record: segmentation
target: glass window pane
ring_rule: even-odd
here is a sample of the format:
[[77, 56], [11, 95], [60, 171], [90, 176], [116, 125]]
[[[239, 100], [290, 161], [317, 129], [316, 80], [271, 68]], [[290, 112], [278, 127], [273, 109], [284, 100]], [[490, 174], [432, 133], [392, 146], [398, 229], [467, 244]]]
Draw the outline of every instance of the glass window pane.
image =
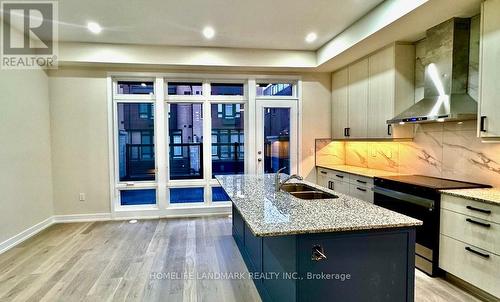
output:
[[155, 180], [154, 136], [154, 119], [145, 119], [141, 118], [141, 108], [147, 107], [149, 112], [154, 112], [154, 105], [141, 103], [119, 103], [117, 107], [118, 113], [118, 123], [117, 127], [118, 131], [119, 173], [119, 181], [142, 181]]
[[194, 188], [171, 188], [170, 191], [170, 203], [176, 204], [177, 203], [199, 203], [204, 202], [204, 188], [202, 187], [198, 187]]
[[211, 86], [211, 95], [233, 95], [240, 96], [244, 95], [244, 88], [243, 84], [223, 83], [212, 83]]
[[289, 83], [258, 83], [257, 86], [256, 95], [259, 96], [292, 96], [293, 94], [293, 84]]
[[154, 92], [154, 86], [152, 81], [138, 82], [140, 81], [118, 81], [117, 84], [117, 93], [120, 94], [136, 94], [140, 95], [149, 94], [153, 94]]
[[[223, 107], [222, 104], [211, 104], [212, 136], [212, 178], [216, 175], [239, 174], [244, 174], [244, 113], [244, 104], [225, 104]], [[224, 114], [219, 115], [220, 108], [224, 110]], [[237, 117], [235, 113], [241, 113]]]
[[120, 201], [121, 205], [137, 205], [156, 204], [156, 189], [141, 189], [139, 190], [120, 190]]
[[168, 95], [202, 95], [202, 83], [180, 82], [168, 82]]
[[280, 168], [285, 167], [284, 173], [290, 174], [290, 152], [289, 148], [290, 144], [290, 108], [264, 108], [264, 169], [265, 173], [274, 173]]
[[183, 103], [181, 104], [169, 104], [169, 147], [170, 179], [203, 179], [203, 119], [202, 104], [198, 103]]
[[212, 201], [215, 202], [224, 202], [231, 201], [230, 197], [228, 195], [222, 187], [212, 187]]

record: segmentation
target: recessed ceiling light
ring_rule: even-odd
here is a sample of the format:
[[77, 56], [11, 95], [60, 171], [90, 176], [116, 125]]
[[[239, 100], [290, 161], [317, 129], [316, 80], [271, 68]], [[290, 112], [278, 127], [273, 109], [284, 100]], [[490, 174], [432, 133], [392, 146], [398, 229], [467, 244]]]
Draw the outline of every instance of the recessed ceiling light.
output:
[[203, 33], [204, 37], [208, 39], [212, 39], [215, 35], [215, 30], [211, 27], [208, 26], [203, 29]]
[[317, 38], [317, 34], [313, 32], [312, 32], [308, 34], [307, 35], [305, 39], [307, 43], [310, 43], [314, 42]]
[[95, 34], [99, 34], [102, 30], [101, 26], [98, 23], [94, 22], [88, 22], [87, 27], [87, 29], [91, 32]]

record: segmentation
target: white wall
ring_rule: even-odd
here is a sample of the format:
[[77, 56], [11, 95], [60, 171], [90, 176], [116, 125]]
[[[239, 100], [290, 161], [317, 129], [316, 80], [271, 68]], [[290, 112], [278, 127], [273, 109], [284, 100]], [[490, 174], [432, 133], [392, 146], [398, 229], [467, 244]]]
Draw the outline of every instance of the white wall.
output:
[[43, 70], [30, 70], [26, 71], [14, 70], [0, 70], [0, 137], [1, 141], [0, 154], [0, 243], [52, 216], [53, 211], [50, 136], [48, 77]]
[[[71, 70], [67, 71], [58, 71], [49, 78], [52, 144], [54, 201], [55, 215], [110, 213], [108, 164], [107, 96], [106, 77], [105, 72], [93, 72], [78, 70]], [[79, 193], [86, 193], [86, 201], [79, 201]]]
[[303, 88], [302, 93], [302, 139], [301, 150], [302, 154], [301, 165], [301, 175], [305, 177], [308, 181], [316, 182], [315, 155], [315, 139], [320, 138], [331, 138], [331, 75], [322, 73], [311, 73], [302, 75]]
[[[55, 215], [110, 213], [107, 124], [106, 73], [101, 70], [62, 69], [49, 72], [51, 112], [54, 197]], [[302, 74], [303, 84], [303, 99], [302, 114], [303, 118], [302, 145], [302, 161], [301, 174], [311, 180], [315, 181], [314, 156], [314, 139], [321, 137], [330, 137], [330, 74], [322, 73]], [[83, 202], [78, 201], [79, 192], [86, 193], [88, 199]]]

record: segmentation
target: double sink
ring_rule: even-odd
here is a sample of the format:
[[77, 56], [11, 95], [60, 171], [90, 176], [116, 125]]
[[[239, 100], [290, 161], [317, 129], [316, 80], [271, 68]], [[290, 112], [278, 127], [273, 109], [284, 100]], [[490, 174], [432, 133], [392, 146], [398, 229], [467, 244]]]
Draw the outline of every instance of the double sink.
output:
[[287, 192], [296, 197], [300, 199], [308, 200], [317, 199], [331, 199], [338, 198], [338, 196], [323, 191], [311, 186], [301, 183], [288, 183], [281, 185], [281, 190]]

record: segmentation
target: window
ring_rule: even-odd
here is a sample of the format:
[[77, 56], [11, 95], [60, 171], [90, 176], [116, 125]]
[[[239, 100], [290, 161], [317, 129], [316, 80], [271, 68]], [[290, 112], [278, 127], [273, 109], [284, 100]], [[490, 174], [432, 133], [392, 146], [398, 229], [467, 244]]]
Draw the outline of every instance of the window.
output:
[[201, 95], [203, 94], [202, 83], [179, 82], [178, 82], [169, 82], [168, 85], [168, 95]]
[[156, 189], [141, 189], [137, 190], [120, 190], [120, 205], [145, 205], [156, 204]]
[[292, 96], [293, 94], [293, 84], [289, 83], [259, 83], [258, 85], [257, 83], [256, 95], [259, 96]]
[[216, 95], [237, 96], [243, 96], [244, 94], [244, 85], [242, 84], [234, 83], [236, 84], [230, 83], [212, 83], [211, 86], [211, 95]]
[[169, 131], [170, 135], [169, 142], [170, 149], [169, 150], [170, 156], [169, 160], [170, 166], [170, 179], [174, 180], [179, 179], [203, 179], [203, 107], [201, 103], [180, 103], [176, 104], [169, 104]]
[[170, 188], [170, 203], [174, 204], [183, 203], [204, 203], [204, 187], [191, 187], [189, 188]]
[[212, 187], [212, 201], [215, 202], [226, 202], [231, 201], [230, 197], [228, 195], [222, 187]]
[[142, 95], [153, 94], [154, 92], [154, 86], [152, 81], [139, 82], [137, 81], [118, 81], [117, 84], [117, 93], [120, 94], [131, 94]]
[[149, 118], [145, 119], [141, 118], [141, 108], [147, 108], [148, 112], [154, 112], [154, 105], [150, 103], [119, 103], [117, 107], [118, 111], [118, 118], [117, 122], [118, 136], [119, 170], [119, 181], [146, 181], [155, 180], [154, 133], [154, 119]]
[[244, 104], [211, 104], [211, 116], [212, 130], [211, 134], [212, 140], [212, 178], [216, 175], [233, 174], [244, 174], [244, 116], [243, 112], [244, 108]]

